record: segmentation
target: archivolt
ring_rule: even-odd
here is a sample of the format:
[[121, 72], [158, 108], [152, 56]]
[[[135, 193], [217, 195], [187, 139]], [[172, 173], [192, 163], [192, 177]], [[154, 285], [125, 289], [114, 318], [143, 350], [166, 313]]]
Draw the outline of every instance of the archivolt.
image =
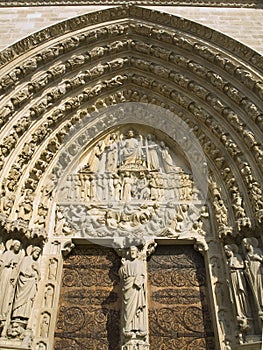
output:
[[[90, 14], [69, 20], [32, 35], [1, 53], [0, 87], [2, 95], [0, 109], [1, 143], [0, 147], [2, 200], [0, 209], [2, 222], [7, 230], [22, 229], [29, 235], [46, 234], [45, 221], [42, 230], [36, 231], [34, 226], [41, 216], [48, 217], [48, 208], [43, 206], [34, 207], [31, 203], [41, 203], [39, 196], [43, 194], [53, 165], [57, 163], [62, 151], [64, 138], [72, 128], [93, 112], [118, 103], [131, 102], [142, 102], [156, 104], [172, 111], [186, 122], [199, 140], [207, 157], [210, 172], [211, 194], [216, 218], [221, 217], [219, 202], [229, 207], [228, 223], [217, 222], [220, 234], [236, 233], [246, 227], [260, 223], [263, 217], [263, 206], [261, 185], [263, 176], [262, 149], [263, 113], [262, 109], [263, 89], [263, 58], [256, 53], [232, 39], [210, 29], [184, 19], [137, 7], [120, 7]], [[18, 214], [29, 211], [27, 216]]]

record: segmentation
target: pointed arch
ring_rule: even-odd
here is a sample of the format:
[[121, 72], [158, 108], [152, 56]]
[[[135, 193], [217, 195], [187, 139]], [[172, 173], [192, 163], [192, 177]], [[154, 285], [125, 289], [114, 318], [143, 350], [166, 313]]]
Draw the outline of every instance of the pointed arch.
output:
[[263, 125], [262, 100], [263, 93], [262, 76], [262, 58], [255, 52], [230, 38], [203, 26], [181, 18], [137, 7], [119, 7], [74, 18], [38, 32], [7, 49], [1, 53], [0, 89], [2, 94], [1, 105], [1, 175], [2, 193], [15, 205], [12, 209], [2, 204], [2, 222], [9, 227], [16, 226], [21, 201], [14, 200], [24, 195], [30, 189], [30, 196], [36, 193], [39, 181], [50, 171], [49, 163], [60, 153], [64, 138], [71, 128], [92, 112], [117, 103], [139, 101], [158, 105], [174, 112], [189, 125], [199, 140], [207, 157], [212, 181], [221, 189], [225, 204], [230, 210], [229, 225], [238, 233], [243, 227], [254, 226], [261, 222], [263, 213], [262, 192], [262, 150], [261, 145]]

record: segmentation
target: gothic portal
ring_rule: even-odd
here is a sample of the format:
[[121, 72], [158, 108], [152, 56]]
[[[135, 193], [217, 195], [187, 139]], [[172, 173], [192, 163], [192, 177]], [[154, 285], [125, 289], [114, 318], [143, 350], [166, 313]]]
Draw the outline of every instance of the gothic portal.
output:
[[172, 350], [210, 350], [261, 349], [263, 310], [263, 247], [262, 234], [263, 202], [262, 198], [263, 60], [259, 54], [227, 36], [186, 19], [135, 6], [122, 6], [82, 15], [37, 32], [6, 49], [0, 53], [0, 190], [0, 350], [17, 349]]

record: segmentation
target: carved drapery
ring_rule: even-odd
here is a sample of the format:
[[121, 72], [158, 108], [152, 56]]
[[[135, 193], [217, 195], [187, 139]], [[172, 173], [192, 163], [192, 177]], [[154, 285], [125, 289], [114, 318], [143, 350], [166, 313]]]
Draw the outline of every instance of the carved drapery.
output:
[[[262, 63], [259, 55], [228, 38], [209, 29], [182, 19], [134, 7], [107, 10], [95, 15], [89, 14], [35, 34], [2, 53], [2, 75], [1, 86], [3, 97], [1, 111], [2, 125], [7, 124], [2, 134], [1, 161], [3, 178], [2, 191], [6, 201], [1, 201], [2, 220], [9, 231], [17, 227], [29, 235], [46, 235], [48, 211], [51, 191], [49, 175], [51, 171], [50, 163], [57, 158], [72, 159], [74, 150], [70, 151], [66, 158], [61, 153], [65, 136], [72, 127], [92, 112], [124, 101], [143, 101], [172, 110], [188, 123], [199, 140], [208, 158], [208, 164], [215, 181], [225, 197], [233, 203], [229, 211], [227, 227], [234, 226], [234, 230], [239, 232], [243, 228], [260, 221], [262, 213], [261, 168], [262, 149], [260, 145], [262, 126], [262, 114], [260, 100], [262, 96], [261, 77]], [[123, 19], [122, 24], [107, 26], [107, 29], [88, 29], [88, 23], [98, 23], [109, 20]], [[63, 32], [66, 38], [45, 49], [40, 46], [53, 37], [58, 37]], [[19, 66], [15, 58], [23, 52], [28, 52], [28, 58]], [[46, 70], [40, 76], [34, 72], [43, 66]], [[32, 217], [32, 199], [38, 207]], [[216, 221], [221, 215], [215, 202]], [[145, 43], [143, 36], [153, 39], [152, 43]], [[30, 50], [38, 45], [37, 53], [31, 55]], [[100, 40], [108, 41], [107, 45], [97, 45]], [[220, 227], [220, 232], [230, 234], [229, 230]], [[44, 197], [40, 205], [35, 195]], [[11, 152], [17, 145], [22, 152]], [[147, 21], [143, 24], [137, 22], [141, 17]], [[103, 74], [107, 75], [103, 83], [99, 82]], [[82, 32], [74, 35], [76, 26]], [[27, 137], [28, 133], [33, 134], [31, 142]], [[27, 80], [26, 85], [20, 86], [20, 82]], [[74, 96], [66, 99], [62, 97], [69, 94]], [[130, 23], [125, 20], [125, 16], [130, 16]], [[228, 52], [234, 53], [235, 59], [231, 57]], [[147, 58], [150, 53], [153, 63]], [[20, 194], [15, 198], [13, 191]], [[55, 63], [59, 56], [61, 63]], [[163, 25], [160, 33], [158, 25]], [[84, 88], [88, 82], [90, 89]], [[7, 65], [11, 61], [14, 67]], [[221, 49], [227, 47], [228, 51]]]

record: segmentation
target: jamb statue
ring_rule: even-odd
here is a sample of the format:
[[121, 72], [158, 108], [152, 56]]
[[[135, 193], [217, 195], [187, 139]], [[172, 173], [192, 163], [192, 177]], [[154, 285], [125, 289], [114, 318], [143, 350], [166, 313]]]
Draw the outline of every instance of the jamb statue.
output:
[[40, 255], [41, 248], [36, 246], [33, 247], [30, 255], [25, 257], [22, 261], [20, 268], [20, 272], [17, 283], [12, 315], [12, 320], [16, 320], [18, 322], [23, 321], [26, 325], [31, 314], [32, 310], [33, 304], [37, 290], [38, 283], [40, 279], [40, 270], [39, 265], [37, 261]]
[[225, 245], [224, 249], [227, 257], [230, 275], [231, 291], [233, 301], [235, 302], [237, 315], [238, 317], [243, 318], [251, 317], [248, 301], [246, 280], [244, 274], [244, 264], [243, 260], [241, 256], [238, 252], [238, 246], [235, 244], [231, 244], [229, 245]]
[[245, 272], [254, 297], [257, 308], [261, 319], [263, 318], [263, 284], [262, 286], [263, 278], [263, 255], [261, 250], [258, 246], [258, 240], [254, 237], [249, 238], [244, 238], [242, 242], [245, 249], [246, 256], [245, 257]]
[[9, 249], [6, 250], [0, 257], [0, 297], [1, 295], [0, 304], [0, 316], [1, 326], [4, 326], [7, 320], [9, 312], [10, 307], [12, 303], [12, 300], [14, 296], [15, 284], [18, 274], [19, 264], [21, 260], [21, 253], [20, 255], [21, 247], [21, 243], [17, 240], [13, 240], [10, 245]]

